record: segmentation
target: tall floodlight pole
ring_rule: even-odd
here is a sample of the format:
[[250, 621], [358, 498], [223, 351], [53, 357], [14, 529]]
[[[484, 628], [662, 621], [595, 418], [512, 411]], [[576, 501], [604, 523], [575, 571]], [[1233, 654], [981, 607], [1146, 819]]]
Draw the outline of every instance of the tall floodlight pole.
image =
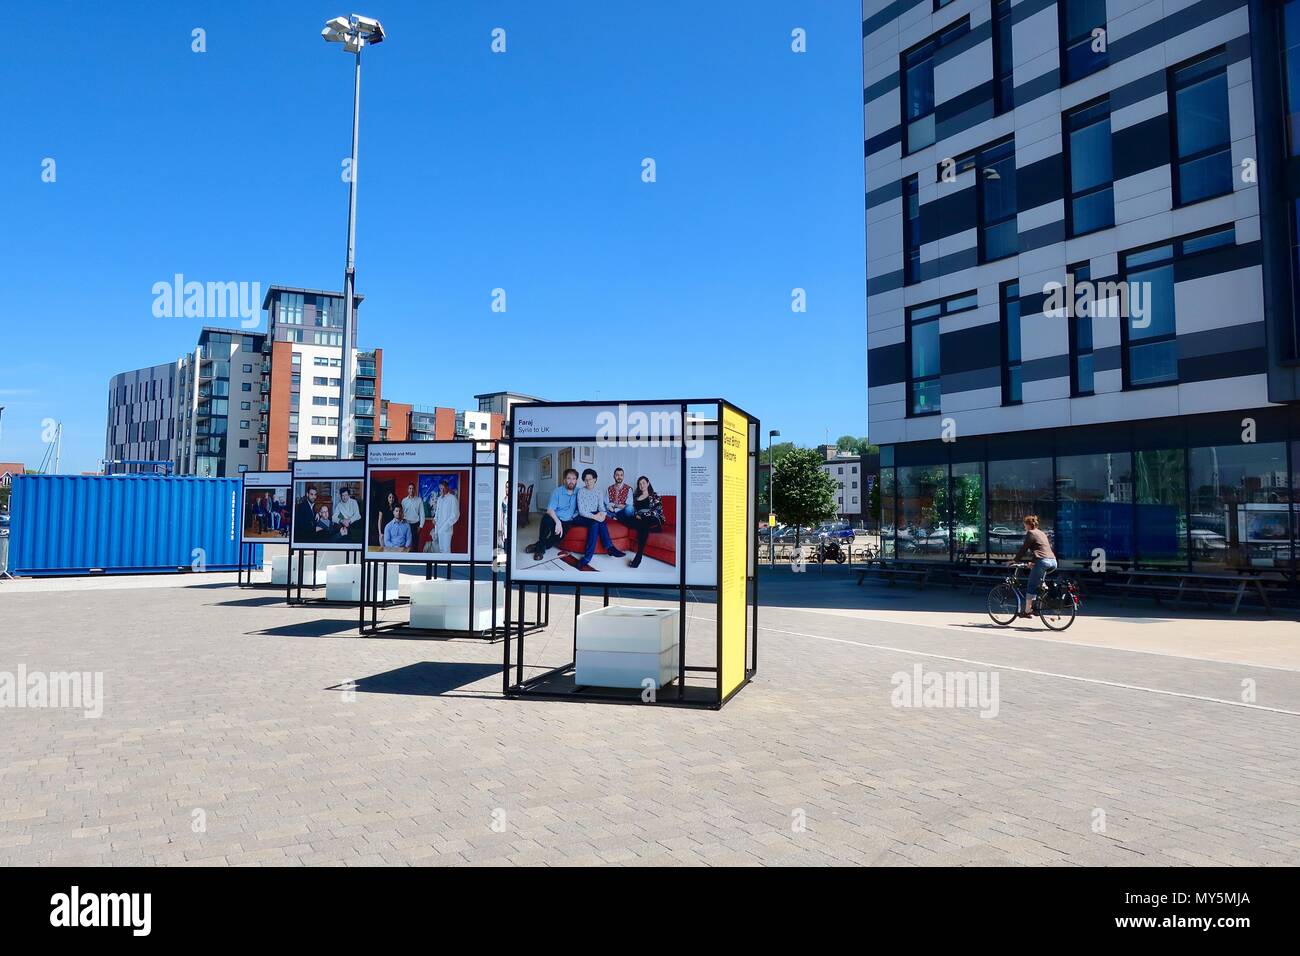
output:
[[[775, 517], [774, 478], [774, 462], [772, 454], [773, 438], [781, 436], [781, 432], [777, 430], [769, 430], [769, 453], [768, 457], [769, 471], [769, 487], [768, 491], [769, 509], [769, 514]], [[769, 565], [774, 567], [775, 559], [775, 528], [769, 523]]]
[[361, 63], [361, 51], [368, 44], [372, 45], [382, 42], [385, 37], [382, 25], [375, 19], [353, 14], [349, 17], [337, 17], [328, 21], [321, 34], [325, 42], [341, 42], [345, 51], [355, 55], [351, 162], [349, 168], [349, 202], [344, 290], [344, 313], [341, 370], [341, 386], [337, 457], [343, 459], [352, 458], [354, 429], [353, 341], [355, 334], [354, 304], [355, 264], [355, 228], [357, 187]]

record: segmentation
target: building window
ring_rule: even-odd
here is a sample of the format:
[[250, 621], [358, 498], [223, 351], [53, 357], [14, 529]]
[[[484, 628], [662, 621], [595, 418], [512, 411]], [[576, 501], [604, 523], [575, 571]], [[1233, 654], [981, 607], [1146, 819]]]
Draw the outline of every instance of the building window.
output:
[[330, 383], [328, 377], [319, 376], [315, 376], [313, 379], [313, 384], [317, 386], [326, 386]]
[[1001, 324], [1003, 356], [1002, 401], [1004, 405], [1020, 404], [1022, 400], [1021, 310], [1018, 280], [1002, 284], [1000, 292]]
[[1270, 568], [1288, 571], [1292, 552], [1289, 512], [1292, 496], [1288, 481], [1288, 466], [1285, 442], [1267, 443], [1242, 443], [1190, 449], [1188, 459], [1190, 554], [1193, 569], [1210, 571]]
[[[1291, 229], [1290, 233], [1293, 303], [1300, 303], [1300, 200], [1294, 199], [1290, 201], [1291, 211]], [[1280, 339], [1281, 353], [1285, 359], [1292, 360], [1300, 357], [1300, 316], [1294, 307], [1282, 316], [1283, 333]]]
[[937, 51], [969, 31], [969, 18], [967, 17], [904, 53], [901, 58], [902, 97], [904, 153], [910, 153], [933, 144], [936, 138], [935, 123], [934, 58]]
[[291, 365], [301, 366], [302, 355], [296, 352], [291, 355]]
[[1114, 222], [1112, 150], [1109, 105], [1108, 100], [1102, 99], [1065, 114], [1066, 166], [1067, 195], [1066, 212], [1069, 235], [1076, 236], [1112, 226]]
[[[1086, 306], [1080, 307], [1077, 296], [1068, 305], [1071, 371], [1071, 394], [1076, 397], [1094, 394], [1094, 368], [1093, 345], [1092, 310]], [[1090, 281], [1090, 264], [1082, 263], [1069, 268], [1076, 287], [1081, 283]]]
[[975, 158], [977, 185], [980, 262], [989, 262], [1018, 253], [1015, 149], [1014, 139], [1008, 138], [981, 151]]
[[993, 28], [992, 33], [994, 72], [995, 111], [1000, 114], [1014, 108], [1014, 71], [1013, 66], [1011, 0], [994, 0], [992, 11]]
[[1235, 244], [1235, 229], [1231, 226], [1215, 228], [1121, 256], [1122, 279], [1127, 283], [1128, 316], [1120, 310], [1126, 388], [1177, 382], [1178, 376], [1173, 262]]
[[245, 449], [249, 447], [249, 439], [240, 439], [239, 442], [239, 446], [241, 449]]
[[908, 352], [910, 357], [908, 391], [910, 416], [936, 414], [941, 410], [940, 357], [940, 320], [943, 316], [975, 308], [977, 304], [977, 294], [973, 292], [908, 309], [906, 331]]
[[1106, 66], [1108, 62], [1105, 39], [1106, 23], [1106, 0], [1059, 0], [1058, 9], [1063, 83], [1067, 84], [1080, 79]]
[[1280, 16], [1280, 25], [1283, 45], [1282, 62], [1284, 73], [1284, 111], [1288, 149], [1291, 156], [1300, 155], [1300, 0], [1289, 0], [1282, 5]]
[[251, 410], [251, 401], [241, 401], [240, 406], [240, 411], [247, 411]]
[[1060, 560], [1082, 564], [1092, 562], [1097, 548], [1103, 548], [1108, 561], [1128, 562], [1133, 556], [1133, 489], [1131, 452], [1124, 451], [1062, 456], [1056, 458], [1056, 483], [1059, 511], [1053, 548]]
[[253, 369], [251, 364], [243, 364], [242, 369], [243, 373], [247, 374], [251, 373]]
[[[1174, 301], [1173, 243], [1123, 255], [1121, 268], [1129, 291], [1129, 314], [1120, 316], [1124, 349], [1125, 387], [1136, 387], [1177, 382], [1177, 350]], [[1140, 317], [1135, 314], [1135, 299], [1138, 295], [1145, 314]]]
[[922, 240], [919, 204], [919, 176], [914, 174], [906, 179], [903, 186], [904, 236], [904, 284], [911, 284], [919, 281], [920, 248]]
[[1227, 54], [1221, 49], [1188, 64], [1172, 68], [1169, 74], [1170, 111], [1174, 127], [1175, 155], [1173, 174], [1175, 205], [1181, 206], [1231, 192], [1233, 181], [1226, 72]]

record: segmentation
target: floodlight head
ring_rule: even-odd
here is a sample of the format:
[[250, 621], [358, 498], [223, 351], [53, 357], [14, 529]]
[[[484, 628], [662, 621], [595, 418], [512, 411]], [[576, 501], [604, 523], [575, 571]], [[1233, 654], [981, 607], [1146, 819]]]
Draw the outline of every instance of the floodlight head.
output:
[[376, 19], [353, 14], [349, 17], [338, 16], [329, 20], [322, 31], [322, 38], [327, 42], [341, 42], [348, 53], [359, 53], [365, 46], [383, 42], [385, 34], [381, 23]]
[[769, 430], [769, 437], [780, 437], [781, 435], [780, 430], [774, 430]]

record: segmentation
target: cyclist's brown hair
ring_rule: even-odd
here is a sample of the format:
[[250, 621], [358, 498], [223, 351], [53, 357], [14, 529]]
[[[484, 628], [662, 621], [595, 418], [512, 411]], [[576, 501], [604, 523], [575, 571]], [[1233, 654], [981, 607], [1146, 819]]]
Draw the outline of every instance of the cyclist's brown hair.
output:
[[1031, 529], [1037, 529], [1039, 526], [1039, 519], [1037, 515], [1032, 514], [1024, 516], [1023, 523]]

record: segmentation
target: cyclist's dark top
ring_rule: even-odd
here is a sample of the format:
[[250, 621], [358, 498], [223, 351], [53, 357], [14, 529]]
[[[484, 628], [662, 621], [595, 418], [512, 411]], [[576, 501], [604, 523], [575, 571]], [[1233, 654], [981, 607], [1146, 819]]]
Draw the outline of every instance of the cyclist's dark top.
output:
[[1047, 559], [1056, 559], [1048, 539], [1044, 532], [1038, 529], [1032, 529], [1026, 532], [1025, 539], [1015, 557], [1016, 560], [1021, 560], [1028, 554], [1033, 556], [1034, 560]]

